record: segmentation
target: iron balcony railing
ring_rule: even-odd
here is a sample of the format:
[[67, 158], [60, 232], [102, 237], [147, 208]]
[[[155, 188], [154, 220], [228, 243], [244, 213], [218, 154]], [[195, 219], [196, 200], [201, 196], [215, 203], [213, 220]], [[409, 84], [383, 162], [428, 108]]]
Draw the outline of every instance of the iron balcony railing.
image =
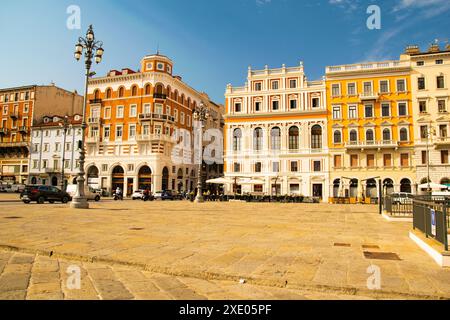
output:
[[18, 112], [14, 112], [10, 114], [10, 117], [13, 119], [18, 119], [19, 117], [19, 116]]
[[380, 141], [350, 141], [345, 143], [345, 147], [348, 148], [388, 148], [397, 147], [399, 146], [399, 142], [395, 140], [384, 140]]
[[88, 118], [88, 122], [87, 120], [88, 125], [100, 125], [101, 123], [101, 119], [98, 117], [92, 117]]
[[373, 92], [364, 92], [359, 95], [359, 96], [361, 100], [377, 100], [379, 97], [379, 93]]
[[96, 98], [98, 99], [92, 99], [89, 101], [91, 105], [92, 104], [100, 104], [102, 103], [102, 99]]
[[27, 133], [28, 131], [28, 127], [26, 126], [20, 126], [18, 129], [19, 132]]
[[153, 98], [157, 99], [161, 99], [163, 100], [167, 99], [167, 95], [162, 93], [154, 93], [153, 96]]
[[166, 121], [175, 122], [175, 118], [169, 115], [153, 113], [143, 113], [139, 114], [139, 120], [142, 121], [159, 120]]

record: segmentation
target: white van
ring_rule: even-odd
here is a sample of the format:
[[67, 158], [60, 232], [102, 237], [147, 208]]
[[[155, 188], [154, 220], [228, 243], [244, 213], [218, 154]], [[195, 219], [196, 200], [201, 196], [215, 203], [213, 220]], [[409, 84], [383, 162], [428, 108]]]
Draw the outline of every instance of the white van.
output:
[[[85, 195], [87, 199], [88, 200], [92, 200], [97, 202], [100, 201], [101, 198], [100, 194], [96, 193], [94, 189], [90, 187], [86, 186], [85, 187]], [[66, 192], [72, 197], [74, 197], [76, 194], [77, 189], [77, 185], [68, 185], [67, 188]]]

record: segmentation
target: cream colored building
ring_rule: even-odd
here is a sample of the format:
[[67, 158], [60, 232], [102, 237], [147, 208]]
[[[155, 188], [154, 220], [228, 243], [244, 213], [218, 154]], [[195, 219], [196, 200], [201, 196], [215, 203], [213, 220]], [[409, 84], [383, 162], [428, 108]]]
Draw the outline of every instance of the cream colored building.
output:
[[229, 184], [226, 191], [230, 193], [235, 192], [274, 195], [299, 195], [320, 197], [327, 202], [329, 195], [329, 174], [325, 82], [321, 80], [317, 81], [307, 81], [302, 62], [299, 66], [270, 69], [266, 66], [264, 70], [248, 70], [247, 81], [244, 87], [235, 87], [228, 85], [226, 90], [225, 143], [225, 176], [231, 181], [239, 182], [238, 190], [233, 190], [236, 184]]
[[430, 180], [435, 183], [440, 183], [450, 185], [450, 163], [449, 159], [450, 143], [450, 44], [444, 49], [435, 44], [430, 46], [426, 52], [421, 52], [417, 46], [409, 46], [402, 58], [411, 61], [412, 73], [411, 77], [412, 87], [412, 101], [415, 135], [415, 153], [414, 162], [417, 172], [417, 184], [426, 183], [428, 175], [427, 156], [427, 145], [428, 143], [430, 170]]

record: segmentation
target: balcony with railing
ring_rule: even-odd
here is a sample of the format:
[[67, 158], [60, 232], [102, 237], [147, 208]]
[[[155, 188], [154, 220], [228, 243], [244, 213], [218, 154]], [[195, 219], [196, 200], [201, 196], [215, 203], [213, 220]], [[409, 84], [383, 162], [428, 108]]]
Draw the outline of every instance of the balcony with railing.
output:
[[154, 113], [143, 113], [139, 114], [139, 120], [142, 121], [149, 121], [153, 120], [160, 121], [164, 121], [175, 122], [175, 118], [169, 115]]
[[153, 96], [154, 99], [165, 100], [167, 99], [167, 95], [162, 93], [154, 93]]
[[49, 168], [46, 168], [44, 169], [45, 173], [49, 174], [53, 173], [57, 173], [61, 172], [61, 168], [57, 167], [53, 167]]
[[346, 65], [330, 66], [326, 67], [326, 74], [336, 74], [350, 72], [361, 72], [391, 69], [404, 68], [409, 68], [410, 66], [409, 61], [401, 61], [396, 60], [392, 61], [386, 61], [367, 63], [363, 63]]
[[11, 142], [0, 142], [0, 147], [5, 148], [18, 148], [29, 147], [29, 142], [27, 141], [15, 141]]
[[26, 126], [20, 126], [18, 129], [19, 132], [24, 133], [28, 133], [28, 127]]
[[0, 128], [0, 135], [7, 135], [8, 133], [8, 129], [6, 128]]
[[18, 112], [14, 112], [10, 114], [10, 118], [13, 119], [18, 119], [19, 117], [19, 113]]
[[92, 105], [97, 105], [102, 103], [102, 99], [96, 98], [94, 99], [92, 99], [88, 102]]
[[359, 97], [361, 101], [370, 100], [378, 100], [379, 98], [379, 93], [370, 91], [368, 91], [360, 94]]
[[100, 143], [100, 136], [90, 136], [92, 137], [87, 137], [86, 140], [86, 144], [96, 144]]
[[348, 149], [369, 149], [374, 148], [372, 149], [387, 148], [396, 148], [399, 146], [399, 142], [394, 140], [386, 140], [378, 141], [372, 140], [374, 141], [350, 141], [345, 143], [345, 147]]
[[99, 126], [101, 124], [101, 120], [100, 117], [90, 117], [89, 119], [88, 117], [87, 124], [91, 126], [94, 125]]
[[436, 137], [434, 140], [434, 145], [437, 147], [446, 147], [450, 146], [450, 137]]

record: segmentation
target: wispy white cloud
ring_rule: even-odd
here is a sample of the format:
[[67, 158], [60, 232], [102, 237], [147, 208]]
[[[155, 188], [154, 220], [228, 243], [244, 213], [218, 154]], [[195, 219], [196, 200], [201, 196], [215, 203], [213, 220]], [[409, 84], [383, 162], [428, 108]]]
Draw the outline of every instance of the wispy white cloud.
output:
[[263, 5], [271, 3], [272, 0], [256, 0], [256, 4], [260, 6]]
[[392, 12], [400, 14], [397, 18], [401, 20], [413, 13], [415, 9], [421, 9], [421, 15], [426, 18], [430, 18], [444, 13], [450, 9], [450, 0], [401, 0], [400, 3], [393, 8]]
[[339, 7], [343, 9], [348, 12], [352, 12], [358, 9], [359, 8], [360, 0], [328, 0], [329, 4]]

